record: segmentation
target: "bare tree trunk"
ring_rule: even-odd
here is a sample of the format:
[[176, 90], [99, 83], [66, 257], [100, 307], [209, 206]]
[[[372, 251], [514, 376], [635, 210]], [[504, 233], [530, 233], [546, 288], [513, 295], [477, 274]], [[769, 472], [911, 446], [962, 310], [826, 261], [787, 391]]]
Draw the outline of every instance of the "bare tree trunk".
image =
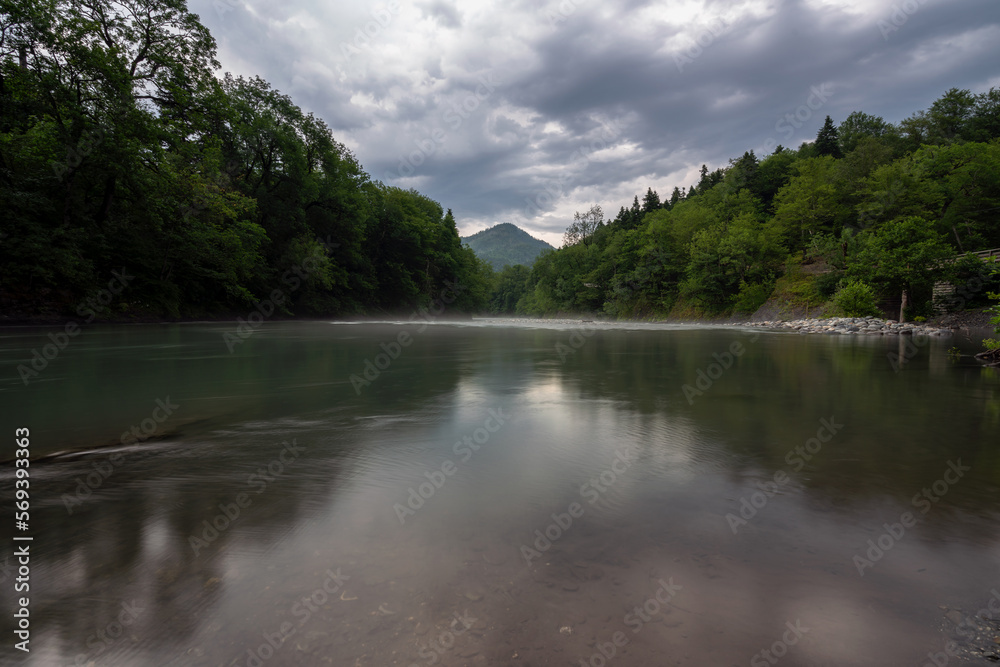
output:
[[905, 322], [905, 310], [908, 305], [908, 290], [904, 289], [902, 293], [901, 304], [900, 309], [899, 322], [901, 323]]

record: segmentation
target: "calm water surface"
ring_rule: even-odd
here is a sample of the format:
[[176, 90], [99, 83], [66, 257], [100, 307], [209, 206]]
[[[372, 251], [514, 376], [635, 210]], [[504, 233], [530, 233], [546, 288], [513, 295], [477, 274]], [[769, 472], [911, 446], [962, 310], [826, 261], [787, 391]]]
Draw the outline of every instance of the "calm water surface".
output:
[[[232, 323], [87, 327], [25, 387], [16, 371], [57, 327], [0, 329], [5, 460], [12, 457], [14, 427], [31, 428], [31, 653], [12, 650], [12, 617], [5, 610], [0, 663], [42, 667], [74, 665], [377, 665], [865, 665], [990, 665], [1000, 650], [1000, 467], [1000, 374], [947, 354], [952, 345], [972, 353], [975, 341], [957, 336], [907, 348], [909, 338], [805, 336], [724, 328], [560, 323], [478, 321], [462, 324], [288, 322], [265, 324], [230, 352], [223, 339]], [[13, 463], [0, 471], [3, 499], [0, 560], [13, 565]], [[13, 569], [3, 568], [0, 604], [14, 609]], [[902, 353], [905, 364], [895, 369], [887, 355]]]

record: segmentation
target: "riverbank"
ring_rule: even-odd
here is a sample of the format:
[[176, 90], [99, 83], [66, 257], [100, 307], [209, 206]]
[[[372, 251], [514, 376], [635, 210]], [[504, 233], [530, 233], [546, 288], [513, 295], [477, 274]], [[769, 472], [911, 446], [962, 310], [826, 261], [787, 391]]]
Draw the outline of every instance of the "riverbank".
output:
[[[715, 317], [652, 319], [606, 319], [599, 316], [575, 315], [566, 314], [552, 317], [520, 317], [474, 316], [467, 314], [446, 312], [432, 319], [441, 322], [470, 322], [474, 320], [506, 321], [513, 323], [532, 321], [560, 322], [570, 324], [655, 324], [697, 326], [733, 326], [763, 328], [807, 334], [948, 336], [955, 332], [981, 329], [985, 332], [992, 328], [990, 322], [991, 314], [984, 309], [975, 309], [941, 316], [925, 322], [910, 322], [900, 323], [891, 319], [876, 317], [853, 318], [841, 317], [760, 320], [732, 314]], [[102, 325], [113, 324], [186, 324], [239, 322], [246, 319], [246, 313], [194, 318], [170, 318], [150, 316], [120, 316], [109, 318], [96, 318], [90, 322], [77, 318], [53, 316], [0, 316], [0, 327], [17, 326], [57, 326], [70, 323]], [[278, 315], [269, 316], [268, 321], [322, 321], [379, 322], [389, 320], [409, 320], [409, 315], [376, 315], [291, 317]]]
[[[93, 325], [158, 324], [163, 325], [174, 324], [227, 323], [239, 324], [243, 321], [252, 321], [249, 316], [257, 310], [208, 315], [201, 317], [174, 317], [150, 315], [144, 315], [85, 318], [66, 315], [8, 315], [0, 314], [0, 327], [29, 326], [39, 327], [46, 326], [60, 326], [75, 322], [78, 326]], [[419, 308], [402, 313], [390, 314], [344, 315], [330, 316], [316, 315], [290, 316], [282, 314], [274, 314], [266, 318], [266, 321], [284, 322], [299, 321], [305, 322], [320, 321], [379, 322], [389, 320], [408, 320], [415, 314], [420, 315]], [[466, 313], [455, 313], [446, 311], [433, 319], [440, 321], [449, 321], [464, 322], [471, 321], [473, 315]]]
[[948, 336], [953, 334], [952, 328], [937, 326], [926, 323], [902, 323], [877, 317], [851, 318], [846, 316], [820, 319], [811, 318], [787, 321], [747, 322], [744, 326], [796, 331], [801, 334], [860, 335], [881, 335]]

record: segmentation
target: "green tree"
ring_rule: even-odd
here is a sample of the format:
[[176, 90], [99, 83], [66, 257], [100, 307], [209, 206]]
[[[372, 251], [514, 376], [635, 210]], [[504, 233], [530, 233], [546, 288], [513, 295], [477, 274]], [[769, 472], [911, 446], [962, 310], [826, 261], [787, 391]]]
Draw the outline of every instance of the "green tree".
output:
[[1000, 90], [993, 88], [976, 96], [975, 106], [972, 116], [967, 122], [963, 131], [963, 137], [969, 141], [982, 142], [987, 142], [1000, 137]]
[[[73, 308], [83, 293], [106, 282], [112, 270], [125, 269], [136, 276], [115, 307], [130, 313], [137, 309], [177, 316], [243, 310], [278, 288], [285, 292], [287, 314], [326, 314], [395, 309], [428, 302], [451, 280], [470, 285], [459, 300], [465, 309], [484, 303], [489, 281], [473, 254], [461, 247], [453, 217], [424, 196], [372, 183], [349, 150], [335, 140], [325, 122], [301, 109], [259, 77], [216, 77], [215, 40], [181, 0], [146, 1], [7, 0], [0, 8], [0, 197], [7, 237], [0, 245], [0, 291], [7, 302], [57, 312]], [[308, 263], [308, 276], [293, 275]]]
[[711, 185], [709, 182], [709, 171], [707, 165], [703, 164], [700, 170], [700, 178], [697, 187], [699, 193], [705, 192]]
[[774, 201], [775, 214], [770, 224], [780, 233], [788, 247], [794, 249], [803, 249], [808, 245], [809, 237], [820, 232], [838, 234], [849, 213], [840, 203], [840, 195], [837, 188], [836, 162], [832, 156], [824, 156], [796, 161], [794, 165], [795, 176], [779, 191]]
[[668, 202], [668, 208], [671, 208], [677, 204], [681, 199], [681, 193], [679, 188], [675, 186], [671, 194], [670, 198]]
[[781, 188], [787, 184], [794, 174], [793, 166], [798, 157], [790, 151], [777, 151], [760, 161], [755, 180], [754, 194], [758, 197], [767, 211], [772, 209], [774, 199]]
[[952, 88], [934, 102], [928, 110], [917, 112], [901, 122], [900, 129], [908, 141], [910, 150], [917, 150], [922, 144], [937, 145], [945, 145], [954, 143], [964, 137], [976, 112], [977, 98], [968, 90]]
[[496, 277], [495, 286], [490, 297], [489, 309], [492, 314], [514, 314], [519, 300], [526, 294], [530, 269], [522, 265], [507, 265]]
[[835, 158], [842, 157], [839, 138], [837, 129], [830, 116], [826, 116], [824, 123], [817, 135], [815, 142], [816, 151], [818, 156], [831, 156]]
[[630, 223], [629, 228], [632, 229], [636, 228], [640, 225], [642, 218], [642, 211], [637, 194], [634, 198], [633, 204], [629, 210], [630, 216]]
[[847, 317], [858, 317], [881, 316], [881, 312], [878, 307], [877, 296], [870, 286], [860, 281], [850, 281], [838, 290], [833, 300], [841, 314]]
[[[526, 295], [518, 303], [537, 313], [576, 312], [601, 306], [606, 314], [625, 318], [667, 314], [679, 299], [710, 311], [752, 310], [770, 294], [786, 257], [809, 251], [806, 261], [822, 258], [833, 269], [818, 279], [822, 295], [832, 298], [841, 279], [863, 280], [882, 296], [903, 294], [920, 305], [929, 297], [933, 277], [959, 281], [970, 276], [966, 261], [942, 263], [942, 258], [972, 250], [1000, 246], [1000, 229], [994, 215], [1000, 207], [1000, 141], [973, 141], [993, 136], [1000, 125], [1000, 94], [993, 90], [967, 99], [961, 91], [951, 91], [916, 118], [926, 120], [924, 126], [910, 122], [909, 132], [916, 128], [942, 145], [922, 147], [902, 137], [899, 130], [880, 118], [855, 111], [836, 128], [828, 117], [816, 142], [803, 143], [797, 150], [780, 149], [761, 161], [750, 150], [713, 173], [703, 166], [696, 187], [675, 189], [658, 211], [634, 198], [631, 209], [622, 206], [614, 223], [595, 232], [590, 242], [563, 247], [531, 268]], [[954, 140], [947, 140], [948, 127], [956, 128]]]
[[1000, 246], [1000, 229], [995, 223], [995, 213], [1000, 207], [1000, 141], [986, 144], [967, 143], [944, 146], [925, 146], [909, 156], [875, 169], [862, 183], [858, 208], [865, 225], [877, 225], [886, 220], [904, 216], [919, 216], [932, 222], [939, 232], [946, 234], [958, 252], [990, 248]]
[[851, 277], [879, 288], [885, 294], [903, 294], [900, 321], [905, 319], [905, 310], [910, 304], [910, 297], [916, 289], [928, 292], [934, 281], [946, 271], [943, 261], [954, 252], [930, 222], [917, 216], [909, 216], [891, 220], [874, 230], [866, 232], [860, 237], [858, 252], [848, 259], [847, 273]]
[[743, 188], [750, 188], [752, 191], [756, 186], [756, 180], [760, 162], [752, 150], [746, 152], [738, 159], [730, 160], [730, 166], [726, 174], [724, 182], [728, 190], [734, 192]]
[[896, 135], [896, 130], [893, 125], [885, 121], [882, 117], [870, 115], [860, 111], [855, 111], [848, 115], [846, 119], [837, 128], [841, 151], [845, 156], [857, 148], [861, 141], [867, 138], [880, 139], [886, 139]]
[[642, 213], [645, 215], [661, 208], [661, 203], [658, 194], [649, 187], [643, 200]]
[[690, 260], [686, 272], [686, 277], [681, 286], [681, 292], [685, 297], [702, 305], [711, 311], [720, 311], [731, 305], [741, 291], [747, 292], [744, 285], [766, 285], [773, 282], [785, 253], [779, 240], [773, 232], [763, 227], [753, 214], [742, 214], [727, 225], [718, 225], [696, 232], [690, 245]]

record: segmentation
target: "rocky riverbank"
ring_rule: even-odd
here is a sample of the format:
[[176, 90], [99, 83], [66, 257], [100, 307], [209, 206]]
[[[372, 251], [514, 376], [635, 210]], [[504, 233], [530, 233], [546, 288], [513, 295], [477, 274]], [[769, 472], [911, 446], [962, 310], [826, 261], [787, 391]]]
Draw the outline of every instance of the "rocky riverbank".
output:
[[801, 334], [860, 335], [882, 335], [945, 336], [952, 334], [951, 329], [920, 323], [901, 323], [891, 320], [873, 317], [857, 318], [836, 317], [823, 319], [802, 319], [787, 321], [746, 322], [745, 326], [796, 331]]

